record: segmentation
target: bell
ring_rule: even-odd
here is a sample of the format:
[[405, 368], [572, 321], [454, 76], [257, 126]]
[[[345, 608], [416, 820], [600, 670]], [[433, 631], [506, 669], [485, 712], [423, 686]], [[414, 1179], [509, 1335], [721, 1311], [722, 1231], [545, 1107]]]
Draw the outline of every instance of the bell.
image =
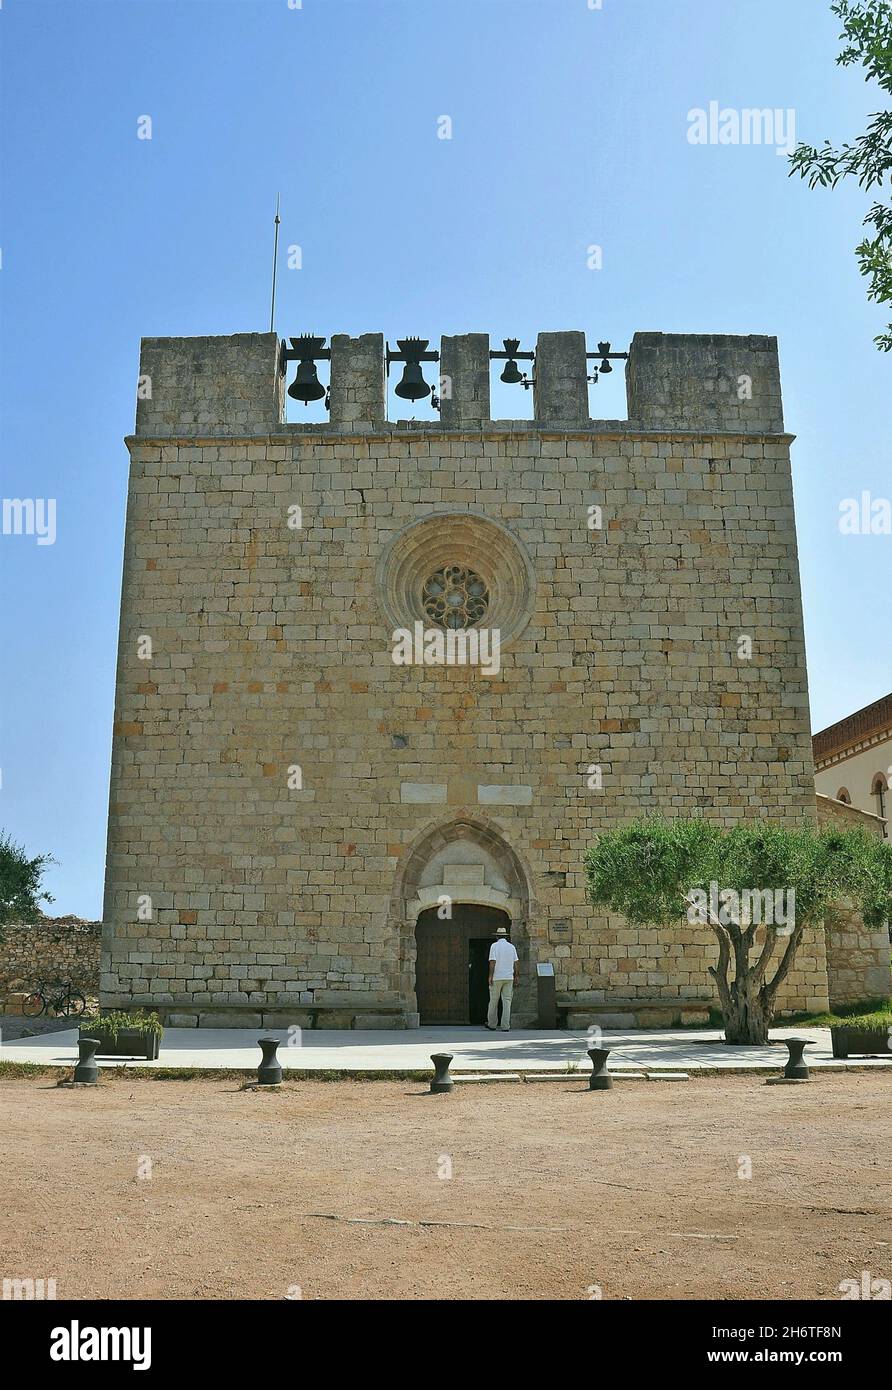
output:
[[287, 394], [292, 398], [306, 404], [312, 401], [321, 399], [325, 394], [325, 387], [319, 382], [316, 364], [311, 360], [299, 362], [295, 379], [289, 388]]
[[517, 363], [514, 359], [509, 359], [506, 363], [504, 370], [500, 375], [500, 380], [507, 384], [517, 384], [523, 381], [523, 375], [519, 369]]
[[605, 358], [600, 365], [599, 372], [603, 374], [612, 372], [612, 368], [610, 362]]
[[431, 394], [432, 389], [425, 381], [420, 363], [422, 355], [427, 351], [428, 340], [412, 337], [397, 341], [397, 347], [405, 364], [402, 376], [395, 388], [395, 394], [400, 397], [412, 401], [420, 400]]
[[403, 398], [413, 401], [421, 399], [429, 395], [432, 389], [424, 380], [422, 370], [419, 362], [406, 362], [400, 382], [395, 386], [395, 394]]

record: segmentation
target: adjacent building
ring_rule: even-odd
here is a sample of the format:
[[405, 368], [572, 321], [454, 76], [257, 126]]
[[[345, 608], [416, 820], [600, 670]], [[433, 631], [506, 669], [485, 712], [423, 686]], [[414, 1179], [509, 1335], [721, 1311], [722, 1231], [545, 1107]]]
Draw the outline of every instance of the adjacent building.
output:
[[892, 813], [889, 798], [889, 781], [892, 776], [892, 694], [889, 694], [815, 734], [813, 740], [817, 792], [879, 818], [882, 837], [889, 838], [889, 818]]

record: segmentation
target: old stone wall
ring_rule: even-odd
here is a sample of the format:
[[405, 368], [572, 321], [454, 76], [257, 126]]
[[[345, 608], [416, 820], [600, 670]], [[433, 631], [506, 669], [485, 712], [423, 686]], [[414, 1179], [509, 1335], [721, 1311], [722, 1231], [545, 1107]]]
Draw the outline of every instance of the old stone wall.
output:
[[[795, 824], [815, 814], [788, 439], [775, 416], [776, 357], [762, 344], [756, 381], [756, 430], [717, 421], [711, 384], [700, 391], [710, 428], [698, 428], [697, 396], [688, 379], [670, 429], [651, 420], [634, 343], [629, 375], [638, 382], [635, 421], [581, 421], [583, 334], [540, 336], [535, 421], [480, 422], [482, 348], [474, 334], [448, 348], [459, 389], [449, 424], [383, 421], [382, 345], [373, 338], [331, 340], [341, 391], [328, 426], [200, 427], [201, 400], [190, 400], [180, 425], [159, 394], [130, 444], [131, 464], [109, 829], [103, 1000], [203, 1009], [319, 1006], [395, 1010], [414, 1022], [414, 918], [421, 900], [402, 886], [418, 849], [460, 824], [469, 844], [498, 842], [512, 856], [515, 896], [530, 990], [537, 961], [554, 961], [559, 994], [583, 1001], [711, 999], [711, 937], [696, 927], [647, 932], [595, 915], [586, 903], [582, 856], [596, 834], [644, 812], [703, 813], [729, 824], [763, 816]], [[418, 586], [441, 565], [455, 562], [483, 575], [504, 638], [498, 671], [485, 676], [477, 666], [394, 665], [394, 626], [423, 618]], [[807, 943], [783, 996], [789, 1008], [827, 1006], [823, 937]], [[722, 341], [721, 360], [745, 371], [753, 363], [751, 339]], [[190, 389], [213, 382], [213, 338]], [[704, 382], [713, 382], [716, 341], [709, 339], [701, 355]], [[156, 378], [164, 380], [165, 340], [152, 340]], [[683, 370], [696, 373], [698, 339], [688, 339]], [[658, 366], [664, 397], [676, 356]], [[189, 360], [181, 340], [169, 340], [174, 361]], [[227, 403], [210, 388], [218, 420]]]
[[783, 431], [783, 413], [776, 338], [760, 335], [747, 336], [637, 333], [634, 340], [627, 376], [630, 418], [646, 422], [652, 428], [709, 428], [738, 433], [779, 433]]
[[82, 992], [95, 995], [98, 991], [102, 923], [87, 922], [75, 917], [46, 918], [35, 924], [15, 924], [4, 927], [0, 944], [0, 998], [31, 988], [38, 982], [72, 981]]

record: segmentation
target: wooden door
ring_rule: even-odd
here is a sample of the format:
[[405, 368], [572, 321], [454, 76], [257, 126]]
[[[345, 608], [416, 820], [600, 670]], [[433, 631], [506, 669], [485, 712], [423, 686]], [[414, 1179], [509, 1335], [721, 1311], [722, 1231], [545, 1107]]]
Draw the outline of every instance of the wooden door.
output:
[[488, 972], [489, 968], [489, 948], [495, 938], [495, 931], [491, 934], [479, 939], [471, 938], [468, 943], [469, 963], [469, 1021], [472, 1025], [481, 1026], [486, 1024], [488, 1011], [489, 997]]
[[[498, 909], [470, 904], [453, 904], [451, 920], [440, 920], [436, 908], [427, 909], [419, 915], [416, 927], [416, 993], [421, 1025], [468, 1024], [471, 1020], [471, 985], [485, 958], [480, 945], [471, 946], [472, 942], [485, 944], [495, 939], [496, 927], [510, 924], [507, 915]], [[475, 1013], [479, 1012], [476, 988], [474, 992]], [[477, 972], [471, 980], [472, 967]]]

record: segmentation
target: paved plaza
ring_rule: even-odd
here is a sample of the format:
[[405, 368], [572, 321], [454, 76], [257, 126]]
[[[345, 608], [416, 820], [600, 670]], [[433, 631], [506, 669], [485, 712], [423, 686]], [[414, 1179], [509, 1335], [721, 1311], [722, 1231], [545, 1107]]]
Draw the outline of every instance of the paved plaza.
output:
[[[589, 1070], [586, 1048], [593, 1045], [584, 1032], [521, 1030], [503, 1035], [472, 1027], [441, 1027], [402, 1031], [294, 1030], [270, 1030], [265, 1035], [281, 1037], [279, 1058], [284, 1068], [295, 1071], [394, 1072], [429, 1069], [432, 1052], [453, 1053], [452, 1073], [565, 1073], [570, 1069]], [[723, 1070], [778, 1071], [788, 1056], [781, 1039], [791, 1036], [806, 1036], [812, 1044], [804, 1054], [809, 1065], [817, 1068], [892, 1067], [892, 1058], [833, 1060], [829, 1028], [780, 1027], [772, 1030], [773, 1045], [740, 1047], [725, 1045], [719, 1030], [637, 1030], [604, 1032], [598, 1044], [612, 1049], [609, 1064], [612, 1072], [646, 1073], [656, 1071], [697, 1072]], [[100, 1059], [100, 1066], [123, 1066], [254, 1070], [260, 1058], [257, 1029], [186, 1029], [166, 1028], [158, 1060]], [[0, 1061], [28, 1062], [54, 1066], [71, 1066], [77, 1057], [77, 1030], [67, 1029], [29, 1038], [18, 1037], [0, 1046]]]

